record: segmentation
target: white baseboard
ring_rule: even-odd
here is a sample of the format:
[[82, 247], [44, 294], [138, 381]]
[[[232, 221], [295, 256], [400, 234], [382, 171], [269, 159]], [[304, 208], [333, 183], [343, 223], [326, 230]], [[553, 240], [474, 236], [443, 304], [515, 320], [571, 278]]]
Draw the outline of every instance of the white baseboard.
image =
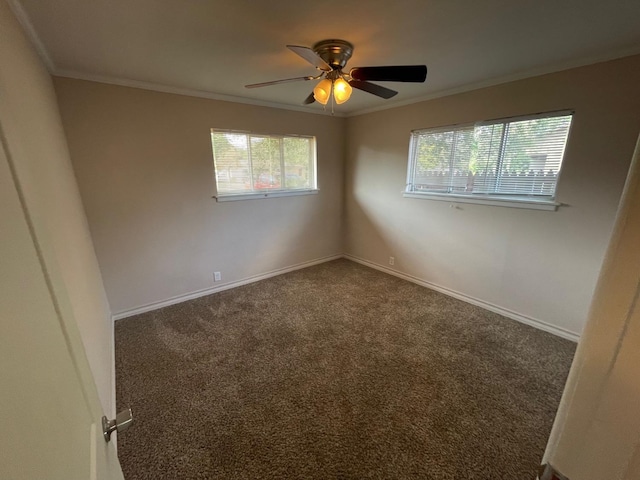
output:
[[317, 259], [274, 270], [265, 273], [252, 276], [236, 281], [227, 283], [217, 286], [192, 292], [186, 294], [175, 296], [165, 300], [155, 302], [131, 309], [119, 312], [112, 315], [113, 321], [119, 320], [136, 315], [194, 299], [204, 296], [252, 283], [282, 274], [338, 259], [343, 258], [343, 254], [338, 254]]
[[572, 341], [578, 342], [580, 335], [576, 333], [560, 327], [555, 326], [540, 320], [526, 316], [508, 309], [499, 306], [429, 282], [419, 278], [349, 254], [343, 254], [344, 258], [422, 286], [439, 292], [468, 303], [472, 304], [514, 320], [553, 334]]
[[339, 254], [325, 257], [297, 264], [221, 285], [184, 294], [117, 313], [112, 316], [113, 320], [118, 320], [215, 293], [248, 284], [293, 271], [334, 260], [344, 258], [436, 291], [460, 300], [499, 314], [506, 317], [575, 342], [579, 340], [579, 334], [568, 330], [496, 305], [432, 283], [419, 278], [349, 254]]

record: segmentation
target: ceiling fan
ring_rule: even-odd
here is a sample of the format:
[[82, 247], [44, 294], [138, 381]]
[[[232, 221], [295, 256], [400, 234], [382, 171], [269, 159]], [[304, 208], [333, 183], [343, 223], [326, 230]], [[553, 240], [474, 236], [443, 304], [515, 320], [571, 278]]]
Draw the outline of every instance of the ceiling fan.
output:
[[289, 49], [316, 67], [321, 73], [316, 76], [305, 76], [247, 85], [246, 88], [254, 88], [298, 81], [320, 80], [310, 95], [302, 103], [306, 105], [317, 101], [325, 106], [332, 96], [336, 103], [341, 104], [348, 100], [352, 91], [352, 87], [372, 94], [385, 99], [389, 99], [396, 95], [397, 91], [373, 83], [369, 81], [415, 82], [420, 83], [426, 81], [427, 69], [426, 65], [381, 66], [359, 67], [352, 68], [348, 73], [343, 72], [344, 67], [353, 54], [354, 45], [344, 40], [331, 39], [318, 42], [312, 48], [294, 45], [286, 45]]

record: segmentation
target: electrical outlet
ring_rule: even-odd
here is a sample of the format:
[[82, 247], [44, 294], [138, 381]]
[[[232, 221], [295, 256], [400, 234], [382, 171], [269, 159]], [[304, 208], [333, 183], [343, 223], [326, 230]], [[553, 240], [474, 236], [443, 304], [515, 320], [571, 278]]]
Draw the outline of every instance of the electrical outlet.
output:
[[389, 259], [389, 265], [393, 266], [395, 263], [395, 258], [392, 256], [390, 256]]
[[221, 272], [214, 272], [214, 281], [219, 282], [217, 281], [221, 281]]

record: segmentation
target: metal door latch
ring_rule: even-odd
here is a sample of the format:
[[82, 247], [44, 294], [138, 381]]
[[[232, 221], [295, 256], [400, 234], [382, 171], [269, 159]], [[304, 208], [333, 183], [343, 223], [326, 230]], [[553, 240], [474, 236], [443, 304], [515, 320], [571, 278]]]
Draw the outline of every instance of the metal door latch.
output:
[[110, 441], [111, 434], [115, 431], [119, 433], [123, 432], [129, 428], [133, 422], [133, 418], [131, 408], [122, 411], [117, 414], [115, 419], [109, 421], [106, 416], [102, 416], [102, 422], [103, 434], [106, 442]]

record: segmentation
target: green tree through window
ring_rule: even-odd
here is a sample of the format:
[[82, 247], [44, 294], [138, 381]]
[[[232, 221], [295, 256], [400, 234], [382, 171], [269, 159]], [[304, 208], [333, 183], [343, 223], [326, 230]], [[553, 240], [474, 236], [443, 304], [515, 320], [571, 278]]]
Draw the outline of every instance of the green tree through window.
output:
[[407, 191], [411, 193], [430, 193], [476, 195], [509, 195], [546, 197], [553, 198], [573, 114], [562, 113], [540, 115], [461, 126], [416, 131], [412, 132]]
[[228, 195], [270, 191], [309, 190], [316, 188], [315, 138], [311, 137], [295, 136], [281, 136], [249, 134], [219, 130], [212, 130], [212, 143], [218, 195]]

